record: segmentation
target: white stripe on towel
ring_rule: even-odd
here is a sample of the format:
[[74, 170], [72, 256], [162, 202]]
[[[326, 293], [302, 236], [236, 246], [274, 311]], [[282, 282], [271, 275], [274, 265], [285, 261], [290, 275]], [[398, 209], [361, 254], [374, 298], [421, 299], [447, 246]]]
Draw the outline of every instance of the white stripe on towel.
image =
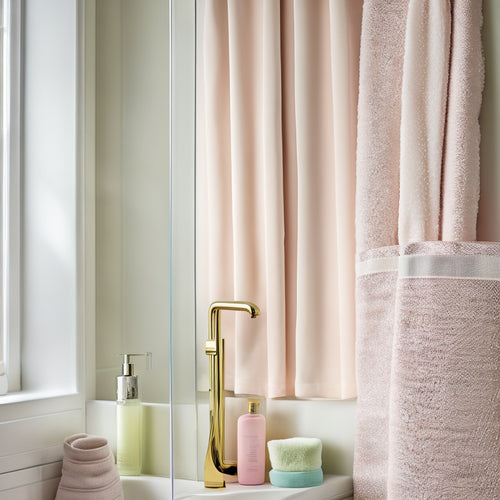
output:
[[399, 256], [391, 256], [389, 257], [383, 257], [375, 258], [364, 261], [360, 261], [356, 262], [356, 276], [358, 277], [371, 274], [386, 272], [393, 272], [398, 271]]
[[398, 272], [398, 276], [402, 278], [432, 277], [447, 278], [474, 279], [500, 280], [500, 256], [478, 255], [407, 255], [403, 256], [384, 257], [372, 259], [362, 262], [356, 262], [356, 273], [357, 277], [384, 272]]

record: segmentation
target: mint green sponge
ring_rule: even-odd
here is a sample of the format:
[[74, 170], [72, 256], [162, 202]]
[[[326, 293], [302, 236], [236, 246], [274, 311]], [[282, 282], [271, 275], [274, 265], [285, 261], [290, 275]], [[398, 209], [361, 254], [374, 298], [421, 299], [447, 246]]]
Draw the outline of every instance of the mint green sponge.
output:
[[296, 472], [287, 472], [271, 469], [269, 473], [269, 476], [271, 484], [278, 487], [291, 488], [301, 488], [318, 486], [322, 484], [323, 480], [323, 473], [321, 468], [312, 471]]
[[299, 472], [314, 471], [321, 468], [322, 463], [321, 458], [322, 444], [320, 439], [312, 438], [295, 437], [293, 438], [278, 440], [272, 440], [267, 443], [268, 447], [271, 464], [274, 470], [285, 472]]

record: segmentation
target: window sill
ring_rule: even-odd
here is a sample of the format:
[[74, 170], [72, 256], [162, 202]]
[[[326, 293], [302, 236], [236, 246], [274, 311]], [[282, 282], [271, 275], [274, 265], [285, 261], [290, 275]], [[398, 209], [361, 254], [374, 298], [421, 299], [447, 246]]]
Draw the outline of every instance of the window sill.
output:
[[65, 396], [69, 395], [67, 391], [19, 391], [5, 394], [0, 396], [0, 405], [10, 404], [43, 399], [54, 398]]
[[5, 422], [18, 420], [35, 416], [45, 415], [59, 413], [83, 408], [84, 404], [84, 398], [82, 394], [65, 391], [21, 391], [0, 396], [0, 405], [1, 409], [0, 424]]

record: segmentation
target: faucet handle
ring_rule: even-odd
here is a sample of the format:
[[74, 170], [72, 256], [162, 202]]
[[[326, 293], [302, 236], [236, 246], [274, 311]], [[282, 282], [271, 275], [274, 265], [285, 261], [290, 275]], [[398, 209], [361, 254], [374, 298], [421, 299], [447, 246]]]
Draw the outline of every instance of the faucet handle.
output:
[[205, 351], [206, 355], [217, 355], [218, 353], [217, 344], [216, 340], [207, 340], [205, 344]]

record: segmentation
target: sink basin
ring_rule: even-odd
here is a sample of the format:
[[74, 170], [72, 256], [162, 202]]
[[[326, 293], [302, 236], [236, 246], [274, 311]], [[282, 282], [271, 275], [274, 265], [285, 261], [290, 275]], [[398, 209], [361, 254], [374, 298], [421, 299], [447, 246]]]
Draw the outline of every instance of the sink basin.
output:
[[[175, 480], [175, 500], [201, 499], [216, 500], [259, 500], [281, 500], [285, 499], [302, 500], [333, 500], [352, 497], [352, 479], [347, 476], [341, 476], [325, 475], [322, 485], [310, 488], [278, 488], [267, 483], [259, 486], [243, 486], [236, 483], [229, 483], [225, 489], [217, 490], [206, 489], [202, 482], [183, 480]], [[122, 477], [122, 482], [125, 500], [165, 500], [171, 498], [171, 483], [169, 478], [150, 476], [134, 476]]]

